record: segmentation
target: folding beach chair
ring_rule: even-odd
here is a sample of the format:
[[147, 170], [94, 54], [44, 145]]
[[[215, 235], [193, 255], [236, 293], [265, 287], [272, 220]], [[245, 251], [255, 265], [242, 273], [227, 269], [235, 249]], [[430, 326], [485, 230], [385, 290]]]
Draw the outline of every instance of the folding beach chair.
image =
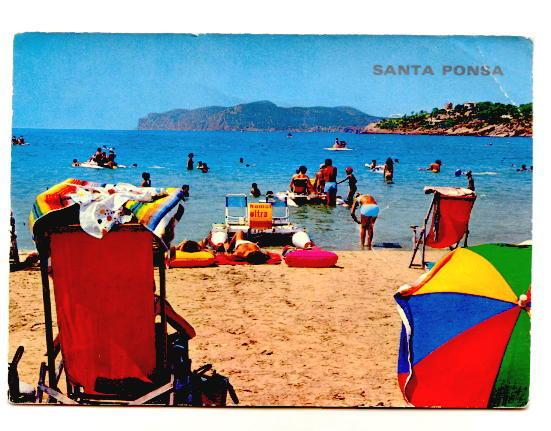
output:
[[[167, 317], [165, 269], [166, 242], [173, 234], [171, 230], [184, 212], [180, 202], [183, 194], [175, 188], [149, 202], [128, 201], [127, 207], [133, 216], [130, 222], [114, 226], [99, 239], [86, 232], [80, 224], [79, 205], [73, 202], [75, 180], [68, 180], [39, 196], [31, 214], [31, 223], [39, 254], [44, 308], [47, 362], [41, 364], [36, 399], [41, 403], [45, 393], [50, 403], [75, 404], [108, 404], [127, 405], [160, 404], [170, 405], [193, 404], [194, 398], [192, 380], [199, 381], [200, 377], [192, 373], [187, 346], [187, 335], [183, 333], [168, 334], [168, 325], [176, 314], [172, 311]], [[58, 332], [54, 340], [50, 277], [53, 283]], [[56, 364], [56, 358], [61, 351], [62, 360]], [[63, 371], [65, 375], [64, 385], [60, 383]], [[158, 274], [156, 283], [155, 266]]]
[[[433, 194], [433, 198], [422, 227], [418, 233], [418, 225], [409, 226], [413, 229], [413, 252], [409, 267], [418, 266], [425, 267], [425, 251], [426, 247], [441, 249], [446, 248], [456, 248], [463, 238], [466, 247], [469, 233], [469, 222], [472, 209], [477, 195], [470, 189], [450, 187], [424, 187], [425, 194]], [[414, 261], [419, 248], [421, 248], [421, 263], [415, 265]]]
[[290, 223], [289, 209], [287, 202], [287, 197], [277, 197], [273, 196], [271, 197], [267, 197], [266, 200], [267, 203], [271, 203], [272, 207], [272, 221], [274, 226], [282, 225], [286, 225]]
[[225, 213], [225, 222], [228, 226], [235, 225], [247, 225], [248, 209], [248, 202], [246, 194], [226, 194]]

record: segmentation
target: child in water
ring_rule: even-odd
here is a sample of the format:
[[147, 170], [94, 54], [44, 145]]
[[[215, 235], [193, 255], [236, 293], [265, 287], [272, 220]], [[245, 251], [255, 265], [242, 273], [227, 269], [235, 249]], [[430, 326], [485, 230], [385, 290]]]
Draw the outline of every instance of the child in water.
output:
[[348, 205], [352, 205], [354, 198], [354, 196], [357, 190], [357, 180], [353, 173], [353, 168], [348, 166], [345, 170], [345, 171], [347, 175], [343, 180], [337, 183], [338, 184], [348, 181], [349, 188], [349, 192], [347, 197], [345, 201]]
[[257, 183], [252, 183], [250, 192], [253, 197], [258, 198], [261, 194], [261, 192], [258, 187]]
[[151, 183], [150, 174], [146, 172], [143, 172], [142, 174], [142, 178], [143, 180], [141, 186], [142, 187], [151, 187]]

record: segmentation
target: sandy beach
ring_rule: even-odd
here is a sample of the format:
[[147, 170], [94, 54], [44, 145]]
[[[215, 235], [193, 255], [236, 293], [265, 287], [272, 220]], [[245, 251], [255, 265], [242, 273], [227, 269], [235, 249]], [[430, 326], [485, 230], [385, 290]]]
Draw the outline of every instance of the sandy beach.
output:
[[[186, 269], [171, 269], [167, 271], [167, 297], [172, 306], [195, 327], [198, 336], [189, 343], [194, 369], [205, 363], [212, 363], [217, 371], [230, 377], [243, 406], [313, 406], [336, 407], [373, 406], [406, 407], [397, 384], [396, 365], [400, 321], [392, 295], [401, 284], [415, 280], [422, 272], [417, 269], [408, 269], [410, 251], [383, 250], [339, 252], [338, 268], [326, 269], [291, 268], [286, 265], [232, 266]], [[10, 273], [10, 293], [9, 360], [19, 345], [25, 346], [25, 353], [19, 367], [20, 379], [36, 385], [40, 361], [44, 360], [45, 347], [40, 272], [35, 269]], [[436, 259], [443, 252], [432, 252], [428, 258]]]

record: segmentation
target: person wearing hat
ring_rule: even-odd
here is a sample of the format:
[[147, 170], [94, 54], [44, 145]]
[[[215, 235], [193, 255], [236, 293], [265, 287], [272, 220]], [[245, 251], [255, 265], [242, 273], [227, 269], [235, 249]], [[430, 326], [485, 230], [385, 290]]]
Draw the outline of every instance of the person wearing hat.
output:
[[338, 184], [348, 181], [349, 188], [349, 192], [345, 202], [350, 206], [352, 205], [354, 200], [354, 196], [357, 190], [357, 180], [353, 173], [353, 168], [348, 166], [345, 170], [345, 171], [347, 175], [343, 180], [337, 183]]

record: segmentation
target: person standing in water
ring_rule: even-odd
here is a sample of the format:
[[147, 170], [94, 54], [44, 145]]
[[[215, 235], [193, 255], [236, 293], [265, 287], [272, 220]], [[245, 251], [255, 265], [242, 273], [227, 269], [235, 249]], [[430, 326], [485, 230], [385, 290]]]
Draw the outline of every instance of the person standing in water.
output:
[[385, 182], [389, 183], [393, 182], [394, 164], [393, 160], [391, 158], [387, 158], [387, 159], [384, 166], [383, 173], [383, 178]]
[[143, 180], [141, 186], [142, 187], [151, 187], [151, 181], [150, 174], [147, 172], [143, 172], [142, 174], [142, 178]]
[[259, 188], [258, 187], [257, 183], [252, 183], [250, 192], [253, 197], [257, 198], [261, 196], [261, 192]]
[[352, 205], [353, 204], [354, 196], [357, 190], [357, 180], [353, 173], [353, 168], [348, 166], [345, 170], [345, 171], [347, 175], [343, 180], [337, 183], [338, 184], [348, 181], [349, 188], [349, 192], [347, 197], [345, 201], [348, 205]]
[[187, 170], [193, 170], [194, 168], [194, 163], [193, 159], [194, 155], [193, 153], [189, 153], [188, 155], [187, 164]]
[[[366, 233], [367, 235], [367, 248], [372, 251], [372, 243], [374, 232], [374, 225], [379, 214], [379, 208], [375, 199], [371, 195], [367, 194], [362, 195], [358, 194], [351, 209], [351, 216], [353, 220], [361, 226], [360, 231], [360, 244], [362, 248], [365, 247]], [[359, 206], [360, 210], [360, 219], [359, 221], [356, 215], [356, 210]]]
[[467, 188], [472, 191], [474, 192], [475, 190], [475, 185], [471, 170], [469, 170], [468, 172], [467, 170], [466, 176], [468, 180], [468, 183]]
[[324, 164], [325, 166], [321, 171], [321, 176], [324, 183], [324, 191], [326, 194], [326, 202], [327, 206], [336, 206], [337, 182], [337, 168], [332, 165], [332, 159], [326, 159]]

